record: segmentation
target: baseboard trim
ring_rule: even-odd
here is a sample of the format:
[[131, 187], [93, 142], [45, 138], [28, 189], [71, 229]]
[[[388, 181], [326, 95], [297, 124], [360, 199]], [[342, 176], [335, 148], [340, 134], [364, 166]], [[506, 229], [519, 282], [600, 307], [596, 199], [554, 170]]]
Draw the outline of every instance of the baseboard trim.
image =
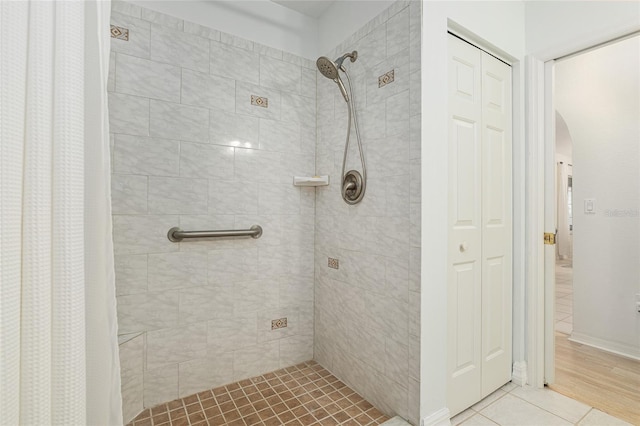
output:
[[512, 375], [512, 382], [519, 386], [523, 386], [527, 384], [527, 365], [526, 361], [520, 361], [518, 362], [514, 362], [513, 366]]
[[444, 407], [437, 411], [423, 418], [421, 422], [421, 426], [451, 426], [450, 419], [450, 412], [448, 408]]
[[579, 333], [573, 332], [570, 336], [568, 340], [577, 343], [583, 344], [589, 346], [624, 357], [639, 361], [640, 361], [640, 349], [629, 345], [613, 342]]

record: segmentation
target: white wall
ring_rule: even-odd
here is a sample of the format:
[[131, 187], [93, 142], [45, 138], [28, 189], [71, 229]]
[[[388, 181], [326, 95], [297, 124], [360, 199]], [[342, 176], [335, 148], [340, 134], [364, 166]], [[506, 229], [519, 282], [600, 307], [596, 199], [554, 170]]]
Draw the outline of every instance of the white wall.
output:
[[560, 113], [556, 110], [556, 161], [562, 161], [571, 164], [572, 158], [572, 146], [573, 144], [570, 132], [564, 119]]
[[[524, 22], [524, 5], [520, 2], [424, 2], [423, 19], [422, 69], [422, 136], [422, 261], [421, 340], [421, 417], [444, 415], [443, 409], [446, 405], [446, 309], [447, 263], [445, 247], [448, 243], [446, 226], [448, 194], [446, 180], [448, 174], [447, 125], [446, 115], [448, 98], [446, 82], [447, 78], [447, 36], [448, 20], [454, 21], [469, 32], [475, 34], [474, 41], [494, 46], [497, 51], [515, 59], [514, 76], [514, 170], [525, 170], [522, 161], [523, 130], [521, 126], [523, 110], [522, 68], [519, 62], [523, 60], [525, 45]], [[514, 277], [514, 330], [523, 328], [523, 279]], [[523, 218], [514, 216], [514, 262], [518, 264], [523, 255], [520, 248], [525, 246], [519, 231], [522, 226]], [[514, 204], [521, 204], [523, 191], [519, 190], [524, 178], [515, 177], [514, 182]], [[523, 356], [523, 346], [514, 342], [514, 361]]]
[[[640, 123], [640, 35], [560, 62], [556, 66], [556, 107], [564, 118], [573, 138], [574, 238], [574, 339], [636, 357], [640, 357], [640, 316], [635, 310], [634, 296], [640, 291], [640, 216]], [[584, 198], [596, 198], [596, 215], [586, 215], [583, 211]], [[606, 213], [619, 210], [619, 215]]]
[[319, 55], [325, 54], [331, 50], [337, 45], [348, 37], [390, 6], [395, 0], [367, 0], [363, 1], [345, 0], [338, 0], [318, 19], [318, 39]]
[[637, 1], [525, 1], [526, 17], [526, 48], [527, 54], [542, 55], [544, 60], [553, 59], [599, 44], [604, 40], [610, 40], [637, 30], [640, 25], [640, 8]]
[[310, 59], [315, 59], [319, 50], [317, 45], [318, 27], [317, 20], [267, 0], [231, 1], [181, 1], [171, 0], [167, 1], [157, 0], [133, 0], [132, 3], [212, 28], [255, 42], [304, 57]]

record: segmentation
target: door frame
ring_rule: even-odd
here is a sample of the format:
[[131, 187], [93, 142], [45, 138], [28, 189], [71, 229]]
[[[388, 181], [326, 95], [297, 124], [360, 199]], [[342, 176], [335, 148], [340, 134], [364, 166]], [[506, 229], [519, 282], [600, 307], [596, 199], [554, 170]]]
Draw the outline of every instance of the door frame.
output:
[[[634, 26], [598, 34], [593, 34], [589, 39], [557, 44], [547, 50], [525, 56], [525, 84], [528, 108], [526, 112], [526, 190], [527, 196], [526, 209], [526, 257], [525, 264], [526, 278], [527, 322], [526, 331], [527, 361], [527, 381], [529, 385], [541, 388], [547, 383], [554, 383], [555, 355], [553, 347], [555, 342], [553, 298], [555, 291], [555, 262], [549, 259], [555, 259], [555, 246], [545, 246], [542, 235], [546, 232], [555, 233], [555, 218], [547, 213], [555, 207], [555, 187], [553, 183], [555, 174], [555, 118], [553, 103], [553, 73], [556, 59], [583, 52], [600, 46], [640, 31], [640, 26]], [[545, 261], [550, 264], [545, 268]]]

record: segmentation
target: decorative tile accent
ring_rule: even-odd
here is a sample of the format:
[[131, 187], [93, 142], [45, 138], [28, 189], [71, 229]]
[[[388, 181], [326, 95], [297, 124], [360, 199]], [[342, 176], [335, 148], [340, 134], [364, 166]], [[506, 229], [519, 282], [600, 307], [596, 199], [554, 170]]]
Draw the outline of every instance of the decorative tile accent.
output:
[[110, 29], [111, 37], [115, 38], [120, 40], [129, 41], [129, 30], [126, 28], [121, 27], [114, 25], [110, 25]]
[[285, 317], [286, 318], [282, 318], [274, 320], [271, 321], [271, 329], [273, 330], [287, 327], [287, 318]]
[[379, 88], [381, 88], [385, 86], [390, 83], [394, 82], [394, 70], [392, 70], [388, 72], [379, 77], [378, 80]]
[[268, 98], [254, 95], [251, 95], [251, 104], [255, 106], [259, 106], [264, 108], [268, 108]]
[[339, 269], [339, 260], [337, 259], [332, 258], [328, 258], [328, 267], [331, 268], [335, 269]]

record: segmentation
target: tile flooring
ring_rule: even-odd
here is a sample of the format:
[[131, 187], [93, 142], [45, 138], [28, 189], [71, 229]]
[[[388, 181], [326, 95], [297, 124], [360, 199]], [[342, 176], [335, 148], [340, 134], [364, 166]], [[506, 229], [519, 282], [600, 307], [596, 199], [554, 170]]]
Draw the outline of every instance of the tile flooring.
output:
[[547, 388], [541, 389], [522, 387], [509, 383], [472, 407], [464, 411], [451, 419], [451, 426], [481, 426], [485, 425], [522, 426], [570, 425], [593, 426], [630, 426], [630, 424], [602, 412], [587, 405], [562, 395]]
[[565, 334], [571, 334], [573, 327], [572, 321], [573, 317], [573, 273], [571, 260], [561, 260], [556, 262], [556, 274], [555, 321], [555, 330]]
[[378, 425], [390, 419], [313, 360], [260, 376], [202, 392], [163, 404], [143, 411], [128, 426], [143, 426], [233, 425], [292, 425]]

